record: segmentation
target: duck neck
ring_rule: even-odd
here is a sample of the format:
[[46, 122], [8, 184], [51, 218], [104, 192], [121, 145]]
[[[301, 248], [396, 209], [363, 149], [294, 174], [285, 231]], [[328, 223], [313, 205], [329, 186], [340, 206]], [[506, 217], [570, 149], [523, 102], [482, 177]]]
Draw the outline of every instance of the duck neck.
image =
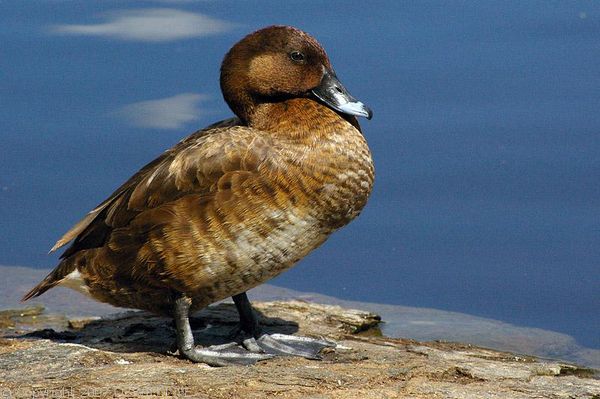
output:
[[355, 117], [341, 114], [310, 98], [292, 98], [276, 102], [266, 102], [255, 104], [250, 109], [246, 123], [253, 128], [271, 132], [280, 137], [299, 140], [321, 140], [335, 131], [339, 131], [342, 126], [349, 123], [359, 130], [361, 130]]

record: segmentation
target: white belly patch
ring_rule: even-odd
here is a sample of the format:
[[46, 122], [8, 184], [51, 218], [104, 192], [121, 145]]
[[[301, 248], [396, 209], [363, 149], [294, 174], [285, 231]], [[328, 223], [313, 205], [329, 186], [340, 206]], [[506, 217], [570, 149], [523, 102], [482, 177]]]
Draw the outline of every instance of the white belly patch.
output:
[[58, 285], [69, 288], [77, 291], [85, 295], [90, 296], [89, 289], [78, 270], [77, 269], [67, 275]]

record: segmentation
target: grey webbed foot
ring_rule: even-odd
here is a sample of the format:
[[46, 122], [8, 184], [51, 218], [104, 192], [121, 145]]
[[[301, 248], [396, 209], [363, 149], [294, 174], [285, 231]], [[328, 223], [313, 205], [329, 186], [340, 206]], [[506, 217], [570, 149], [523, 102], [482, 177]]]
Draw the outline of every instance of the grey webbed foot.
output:
[[330, 341], [311, 338], [307, 337], [282, 334], [263, 334], [255, 341], [258, 347], [268, 354], [283, 356], [297, 356], [317, 360], [321, 360], [320, 352], [326, 348], [335, 348], [336, 344]]
[[175, 301], [174, 312], [174, 316], [177, 332], [177, 347], [180, 354], [191, 361], [205, 363], [212, 366], [245, 365], [253, 364], [259, 361], [268, 359], [274, 356], [270, 354], [250, 352], [239, 346], [235, 343], [220, 345], [216, 345], [205, 348], [197, 348], [194, 344], [194, 340], [189, 320], [189, 310], [191, 303], [189, 298], [182, 296]]
[[316, 360], [321, 359], [320, 351], [326, 348], [333, 348], [337, 345], [331, 341], [300, 336], [281, 334], [270, 334], [262, 333], [254, 312], [245, 292], [232, 297], [240, 316], [240, 326], [238, 330], [248, 333], [251, 337], [243, 340], [242, 343], [245, 348], [254, 353], [264, 353], [281, 356], [297, 356]]
[[250, 352], [234, 343], [229, 344], [215, 345], [204, 348], [193, 347], [185, 348], [179, 348], [180, 354], [189, 360], [200, 363], [205, 363], [211, 366], [249, 365], [253, 364], [259, 361], [270, 359], [273, 355], [261, 353], [256, 353]]

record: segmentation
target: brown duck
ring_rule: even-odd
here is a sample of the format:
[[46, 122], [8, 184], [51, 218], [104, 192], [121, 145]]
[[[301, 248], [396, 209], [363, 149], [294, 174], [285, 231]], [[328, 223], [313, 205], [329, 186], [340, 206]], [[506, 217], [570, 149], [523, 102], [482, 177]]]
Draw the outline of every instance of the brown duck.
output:
[[[188, 359], [213, 365], [246, 364], [278, 354], [297, 355], [314, 359], [327, 342], [302, 337], [262, 334], [245, 292], [285, 271], [326, 240], [329, 235], [355, 218], [364, 206], [372, 189], [374, 173], [370, 152], [355, 116], [371, 117], [371, 110], [352, 97], [337, 79], [326, 53], [317, 41], [306, 33], [288, 26], [271, 26], [250, 34], [232, 47], [222, 62], [220, 82], [224, 98], [237, 117], [214, 124], [189, 136], [141, 169], [65, 234], [53, 247], [52, 251], [74, 241], [62, 255], [60, 264], [40, 283], [23, 297], [26, 301], [57, 285], [77, 289], [100, 301], [123, 307], [142, 309], [175, 318], [179, 353]], [[240, 315], [240, 328], [252, 337], [244, 341], [245, 353], [194, 346], [188, 314], [229, 296], [233, 297]]]

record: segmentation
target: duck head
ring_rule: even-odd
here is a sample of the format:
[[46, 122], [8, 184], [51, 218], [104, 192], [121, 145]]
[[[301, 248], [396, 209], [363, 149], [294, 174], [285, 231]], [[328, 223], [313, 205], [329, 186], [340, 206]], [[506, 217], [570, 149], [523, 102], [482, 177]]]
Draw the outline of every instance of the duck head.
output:
[[255, 109], [262, 104], [280, 102], [292, 98], [310, 98], [344, 114], [372, 118], [372, 112], [369, 108], [352, 96], [339, 81], [323, 48], [313, 37], [304, 32], [290, 26], [271, 26], [257, 31], [247, 36], [232, 47], [225, 57], [221, 67], [220, 84], [225, 100], [236, 115], [246, 123], [252, 126], [252, 119]]

